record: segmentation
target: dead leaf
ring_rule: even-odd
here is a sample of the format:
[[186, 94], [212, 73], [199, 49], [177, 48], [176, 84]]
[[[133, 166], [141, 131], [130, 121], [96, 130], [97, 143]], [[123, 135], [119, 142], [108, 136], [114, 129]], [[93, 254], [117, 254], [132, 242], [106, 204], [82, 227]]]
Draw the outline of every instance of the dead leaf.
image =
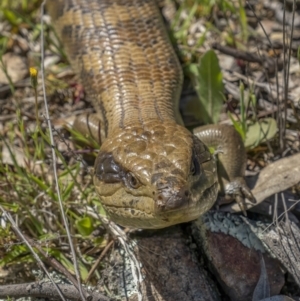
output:
[[[270, 196], [283, 191], [295, 185], [300, 182], [300, 153], [294, 155], [289, 157], [283, 158], [269, 165], [262, 170], [258, 176], [257, 180], [252, 192], [257, 202], [256, 204], [246, 201], [247, 209], [249, 209], [262, 202]], [[235, 212], [240, 212], [240, 208], [238, 204], [235, 203], [220, 207], [220, 211]]]
[[7, 53], [2, 56], [2, 60], [3, 64], [4, 65], [0, 64], [0, 83], [5, 84], [9, 84], [9, 81], [6, 75], [4, 71], [5, 69], [10, 78], [13, 83], [17, 82], [23, 79], [27, 76], [28, 72], [28, 67], [25, 59], [24, 58], [13, 53]]

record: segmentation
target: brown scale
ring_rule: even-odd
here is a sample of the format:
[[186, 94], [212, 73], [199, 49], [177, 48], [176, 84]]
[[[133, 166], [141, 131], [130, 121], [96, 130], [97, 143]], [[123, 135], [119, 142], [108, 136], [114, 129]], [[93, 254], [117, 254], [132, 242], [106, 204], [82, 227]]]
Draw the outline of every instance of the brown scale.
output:
[[[47, 9], [53, 20], [53, 24], [64, 46], [72, 66], [79, 76], [89, 96], [92, 100], [97, 114], [90, 117], [80, 117], [75, 121], [74, 128], [87, 136], [97, 140], [102, 145], [95, 163], [94, 184], [104, 207], [114, 221], [124, 226], [144, 228], [160, 228], [175, 224], [192, 220], [210, 209], [216, 199], [218, 186], [215, 160], [203, 142], [183, 127], [178, 105], [182, 82], [182, 73], [180, 65], [168, 38], [158, 9], [154, 0], [48, 0]], [[210, 132], [198, 130], [197, 135], [210, 144], [223, 147], [227, 155], [222, 158], [224, 165], [223, 172], [219, 177], [224, 191], [240, 202], [246, 197], [252, 198], [251, 193], [243, 181], [245, 161], [245, 152], [241, 138], [226, 127], [220, 126], [222, 138], [230, 135], [230, 140], [220, 139], [219, 127], [210, 126]], [[234, 149], [236, 145], [240, 146], [238, 152]]]

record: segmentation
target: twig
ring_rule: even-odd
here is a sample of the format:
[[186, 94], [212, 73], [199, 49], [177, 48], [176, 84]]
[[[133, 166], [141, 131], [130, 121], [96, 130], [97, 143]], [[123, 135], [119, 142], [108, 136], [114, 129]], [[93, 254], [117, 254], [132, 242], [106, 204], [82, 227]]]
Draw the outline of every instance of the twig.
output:
[[231, 56], [235, 58], [244, 60], [249, 62], [253, 62], [262, 63], [263, 59], [257, 55], [256, 54], [245, 51], [238, 50], [238, 49], [226, 46], [224, 46], [218, 43], [214, 43], [212, 46], [212, 48], [218, 50], [223, 53]]
[[78, 285], [77, 281], [69, 271], [54, 258], [49, 256], [38, 243], [35, 242], [35, 241], [24, 234], [23, 233], [24, 236], [28, 241], [31, 245], [38, 249], [38, 250], [43, 256], [48, 265], [52, 266], [53, 268], [65, 276], [69, 281], [73, 283], [73, 284], [78, 290]]
[[[280, 67], [279, 64], [279, 60], [277, 54], [275, 57], [275, 70], [276, 88], [276, 100], [277, 106], [278, 108], [280, 104], [279, 99], [279, 86], [278, 69], [282, 68], [282, 61], [280, 61]], [[246, 1], [247, 4], [256, 18], [258, 22], [258, 23], [263, 31], [265, 36], [266, 37], [271, 48], [274, 54], [276, 54], [273, 44], [263, 25], [260, 20], [260, 19], [257, 15], [254, 8], [253, 7], [249, 2], [250, 1]], [[273, 96], [271, 92], [270, 97], [271, 95], [271, 99], [273, 99]], [[277, 121], [279, 124], [278, 119], [279, 117], [277, 117]], [[270, 88], [272, 87], [270, 84]], [[271, 91], [273, 90], [271, 89], [270, 89]]]
[[[0, 298], [8, 299], [7, 298], [8, 295], [10, 298], [33, 297], [37, 298], [54, 299], [58, 300], [60, 296], [52, 283], [42, 281], [40, 282], [26, 283], [22, 284], [6, 285], [0, 286]], [[62, 291], [66, 299], [77, 301], [80, 297], [77, 289], [73, 285], [61, 284], [55, 284], [59, 289], [59, 291]], [[92, 292], [84, 289], [84, 293], [88, 296], [88, 301], [112, 301], [112, 299], [106, 297], [98, 292]]]
[[253, 53], [252, 53], [245, 51], [238, 50], [238, 49], [226, 46], [216, 43], [212, 44], [212, 48], [218, 50], [223, 53], [231, 56], [235, 58], [243, 60], [249, 62], [254, 62], [266, 65], [265, 67], [267, 68], [269, 72], [274, 72], [275, 66], [276, 66], [276, 62], [271, 58], [261, 57]]
[[115, 240], [111, 240], [105, 247], [96, 261], [90, 270], [87, 277], [85, 281], [85, 283], [88, 283], [90, 279], [100, 263], [103, 258], [112, 245], [113, 245], [114, 241]]
[[[286, 0], [284, 0], [283, 5], [284, 5], [283, 14], [283, 22], [282, 26], [283, 32], [282, 31], [283, 37], [283, 61], [284, 65], [283, 74], [283, 90], [284, 88], [283, 96], [283, 100], [284, 104], [288, 103], [286, 97], [285, 99], [287, 89], [286, 84], [286, 79], [287, 73], [286, 69], [287, 65], [286, 58], [286, 27], [285, 23], [286, 17]], [[279, 118], [279, 142], [281, 151], [283, 151], [284, 147], [284, 132], [285, 122], [285, 118], [282, 118], [282, 116], [278, 116]], [[285, 107], [285, 112], [284, 116], [286, 116], [286, 109]]]
[[[53, 289], [55, 292], [54, 288], [55, 288], [58, 296], [64, 301], [66, 301], [61, 291], [47, 270], [43, 262], [42, 261], [33, 249], [32, 247], [20, 230], [14, 221], [11, 215], [0, 205], [0, 208], [2, 212], [4, 217], [8, 219], [11, 224], [12, 227], [17, 236], [25, 243], [28, 248], [39, 265], [45, 273], [52, 283]], [[8, 296], [13, 297], [12, 295], [8, 294], [6, 296], [5, 294], [5, 298]], [[2, 292], [0, 288], [0, 296]]]
[[[282, 140], [285, 136], [286, 130], [287, 110], [288, 91], [289, 85], [289, 78], [290, 64], [292, 45], [292, 41], [294, 29], [294, 23], [295, 17], [296, 5], [295, 0], [293, 0], [292, 20], [291, 29], [291, 33], [289, 37], [290, 40], [288, 52], [288, 59], [286, 63], [286, 61], [284, 61], [284, 65], [285, 67], [287, 62], [287, 67], [288, 68], [284, 68], [284, 102], [285, 106], [284, 111], [284, 116], [282, 132]], [[285, 32], [285, 23], [283, 23], [283, 35]], [[285, 44], [285, 39], [284, 37], [283, 44], [284, 46]], [[284, 19], [285, 17], [285, 8], [284, 10]], [[285, 143], [283, 141], [283, 148]], [[286, 5], [285, 1], [284, 0], [284, 5]], [[284, 54], [284, 58], [285, 60], [285, 52]]]
[[53, 164], [53, 170], [54, 174], [56, 191], [59, 204], [61, 213], [66, 231], [71, 251], [74, 267], [75, 272], [78, 284], [80, 295], [82, 300], [84, 301], [85, 297], [83, 293], [81, 283], [79, 270], [76, 255], [75, 249], [73, 244], [69, 228], [67, 219], [65, 214], [61, 196], [60, 191], [57, 173], [56, 165], [57, 159], [55, 151], [55, 147], [53, 135], [51, 122], [48, 107], [46, 95], [45, 81], [44, 74], [45, 70], [44, 69], [44, 29], [43, 31], [44, 25], [43, 19], [44, 13], [45, 1], [42, 2], [41, 9], [41, 66], [42, 84], [44, 101], [45, 107], [46, 117], [48, 125], [50, 139], [52, 156]]

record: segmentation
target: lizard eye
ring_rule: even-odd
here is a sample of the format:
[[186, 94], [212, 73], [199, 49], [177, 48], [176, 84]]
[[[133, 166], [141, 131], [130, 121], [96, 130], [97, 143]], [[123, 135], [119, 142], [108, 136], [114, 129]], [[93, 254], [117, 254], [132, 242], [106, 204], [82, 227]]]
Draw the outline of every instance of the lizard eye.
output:
[[133, 174], [134, 173], [128, 172], [126, 176], [126, 182], [127, 186], [131, 186], [130, 187], [135, 189], [139, 187], [140, 185], [139, 181], [138, 180]]

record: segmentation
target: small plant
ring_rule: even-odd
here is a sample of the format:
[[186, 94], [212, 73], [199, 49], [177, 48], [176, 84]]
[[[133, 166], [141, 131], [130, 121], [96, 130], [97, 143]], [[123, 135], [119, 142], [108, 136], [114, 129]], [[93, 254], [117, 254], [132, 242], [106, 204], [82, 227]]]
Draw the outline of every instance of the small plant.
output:
[[[35, 97], [35, 111], [36, 125], [30, 132], [28, 122], [24, 116], [20, 107], [16, 109], [17, 115], [17, 123], [13, 127], [9, 139], [5, 136], [0, 137], [4, 148], [2, 152], [7, 158], [1, 158], [0, 165], [0, 206], [12, 214], [18, 222], [18, 226], [40, 244], [43, 249], [57, 260], [71, 272], [74, 273], [74, 266], [69, 257], [69, 252], [61, 249], [61, 245], [67, 242], [65, 235], [65, 227], [59, 212], [58, 199], [55, 191], [50, 156], [51, 144], [48, 132], [40, 122], [38, 112], [38, 86], [37, 69], [30, 68], [31, 81]], [[107, 243], [103, 237], [93, 237], [90, 233], [101, 224], [97, 214], [105, 214], [93, 189], [91, 176], [83, 170], [80, 161], [70, 162], [66, 161], [68, 157], [55, 149], [56, 154], [59, 159], [57, 167], [58, 173], [58, 178], [62, 201], [72, 228], [72, 237], [78, 241], [79, 250], [81, 245], [80, 241], [85, 242], [85, 248], [89, 245], [97, 251]], [[19, 262], [26, 263], [35, 261], [28, 249], [11, 231], [11, 226], [7, 223], [1, 228], [0, 235], [1, 246], [0, 251], [0, 266], [9, 266]], [[79, 267], [82, 279], [86, 278], [94, 260], [93, 256], [86, 254], [82, 249]]]
[[[262, 143], [274, 138], [274, 137], [278, 131], [276, 120], [273, 118], [269, 118], [257, 119], [256, 113], [256, 98], [252, 88], [247, 94], [245, 91], [244, 84], [240, 82], [240, 116], [236, 115], [235, 119], [234, 116], [229, 110], [228, 114], [235, 128], [240, 134], [245, 143], [246, 148], [252, 149]], [[250, 120], [247, 113], [250, 106], [252, 108], [253, 116]]]
[[199, 65], [195, 64], [190, 64], [187, 70], [192, 80], [195, 89], [199, 99], [199, 106], [197, 114], [199, 121], [206, 123], [204, 124], [217, 123], [218, 122], [224, 100], [224, 95], [223, 97], [224, 90], [223, 79], [221, 70], [219, 66], [218, 59], [214, 51], [209, 49], [200, 59]]

